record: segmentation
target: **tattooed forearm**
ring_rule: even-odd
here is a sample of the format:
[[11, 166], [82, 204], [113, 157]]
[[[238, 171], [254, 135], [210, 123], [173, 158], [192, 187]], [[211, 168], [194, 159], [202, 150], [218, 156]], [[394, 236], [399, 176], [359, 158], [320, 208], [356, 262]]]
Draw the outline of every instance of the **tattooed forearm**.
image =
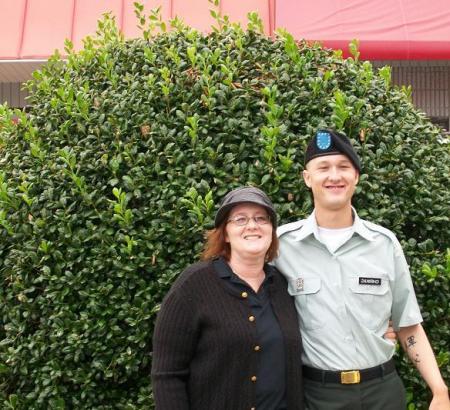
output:
[[406, 343], [406, 348], [409, 349], [411, 348], [417, 343], [414, 336], [409, 336], [408, 338], [407, 336]]
[[416, 364], [420, 363], [420, 359], [419, 354], [413, 351], [412, 351], [414, 347], [417, 343], [415, 336], [411, 335], [412, 336], [407, 337], [405, 343], [405, 350], [408, 351], [409, 356], [414, 362]]

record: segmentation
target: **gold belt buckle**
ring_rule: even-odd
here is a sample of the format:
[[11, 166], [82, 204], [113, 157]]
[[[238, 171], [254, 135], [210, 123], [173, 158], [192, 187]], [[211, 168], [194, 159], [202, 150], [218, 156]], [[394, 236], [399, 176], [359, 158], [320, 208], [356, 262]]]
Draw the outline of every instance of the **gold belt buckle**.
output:
[[341, 384], [356, 384], [360, 383], [360, 374], [359, 370], [353, 370], [351, 371], [344, 371], [340, 373], [341, 379]]

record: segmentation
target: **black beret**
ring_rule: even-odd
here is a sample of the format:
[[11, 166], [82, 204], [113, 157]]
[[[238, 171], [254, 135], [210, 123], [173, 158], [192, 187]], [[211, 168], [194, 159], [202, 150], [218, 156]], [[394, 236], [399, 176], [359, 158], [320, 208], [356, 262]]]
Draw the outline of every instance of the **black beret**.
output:
[[219, 227], [233, 207], [243, 203], [251, 203], [259, 205], [265, 208], [268, 212], [270, 216], [273, 227], [276, 229], [277, 223], [277, 219], [275, 209], [269, 197], [260, 189], [253, 187], [241, 187], [228, 192], [221, 202], [215, 218], [215, 228]]
[[311, 160], [317, 157], [329, 155], [343, 154], [348, 157], [358, 171], [361, 172], [361, 167], [360, 160], [348, 137], [343, 134], [333, 130], [326, 129], [322, 129], [317, 131], [315, 135], [309, 143], [306, 150], [304, 164], [305, 166]]

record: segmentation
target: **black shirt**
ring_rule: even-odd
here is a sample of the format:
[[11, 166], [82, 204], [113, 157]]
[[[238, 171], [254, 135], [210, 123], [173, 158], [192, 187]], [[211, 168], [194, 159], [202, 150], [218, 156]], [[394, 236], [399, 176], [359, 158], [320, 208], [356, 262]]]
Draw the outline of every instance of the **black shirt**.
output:
[[248, 296], [246, 299], [254, 317], [258, 336], [259, 358], [259, 362], [256, 385], [256, 410], [282, 410], [286, 409], [286, 377], [285, 354], [284, 343], [282, 333], [278, 321], [272, 309], [268, 292], [268, 286], [273, 279], [273, 269], [270, 265], [264, 264], [264, 271], [266, 276], [257, 293], [244, 281], [237, 276], [231, 269], [227, 262], [222, 257], [214, 262], [217, 273], [227, 284], [240, 292], [246, 292]]

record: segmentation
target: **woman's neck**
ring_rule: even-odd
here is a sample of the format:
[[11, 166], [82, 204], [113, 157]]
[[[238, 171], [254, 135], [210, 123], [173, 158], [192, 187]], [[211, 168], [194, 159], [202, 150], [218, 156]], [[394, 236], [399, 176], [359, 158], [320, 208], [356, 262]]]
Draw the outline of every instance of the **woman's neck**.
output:
[[265, 277], [264, 266], [264, 259], [260, 257], [252, 259], [246, 259], [244, 260], [238, 256], [232, 255], [228, 263], [231, 268], [236, 275], [243, 280], [256, 292], [257, 292]]

